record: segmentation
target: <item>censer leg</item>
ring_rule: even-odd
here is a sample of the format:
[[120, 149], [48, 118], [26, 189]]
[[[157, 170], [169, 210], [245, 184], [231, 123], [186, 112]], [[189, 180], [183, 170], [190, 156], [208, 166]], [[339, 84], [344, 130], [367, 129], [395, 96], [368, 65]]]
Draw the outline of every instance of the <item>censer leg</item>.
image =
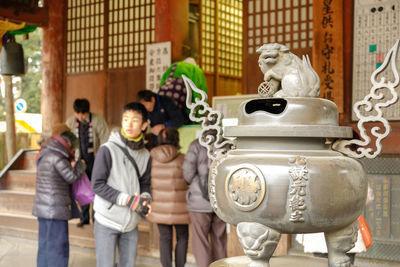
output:
[[242, 222], [237, 225], [237, 235], [246, 255], [251, 259], [251, 264], [250, 262], [249, 267], [269, 267], [269, 261], [278, 244], [281, 234], [275, 230], [258, 223]]
[[357, 221], [343, 229], [337, 231], [325, 233], [326, 244], [328, 249], [328, 255], [329, 267], [347, 267], [351, 266], [351, 258], [345, 253], [353, 248], [357, 239], [358, 224]]

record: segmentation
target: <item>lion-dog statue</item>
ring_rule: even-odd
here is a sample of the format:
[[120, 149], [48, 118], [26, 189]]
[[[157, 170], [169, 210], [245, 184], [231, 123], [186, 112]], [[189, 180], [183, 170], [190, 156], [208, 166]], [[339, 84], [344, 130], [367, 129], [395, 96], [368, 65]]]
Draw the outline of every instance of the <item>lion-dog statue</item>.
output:
[[[303, 56], [302, 60], [292, 53], [290, 52], [288, 47], [277, 43], [265, 44], [256, 50], [260, 54], [258, 62], [262, 72], [263, 72], [265, 82], [260, 85], [259, 89], [260, 94], [266, 97], [318, 97], [320, 93], [320, 81], [318, 76], [312, 67], [308, 56]], [[263, 87], [265, 91], [260, 91]]]

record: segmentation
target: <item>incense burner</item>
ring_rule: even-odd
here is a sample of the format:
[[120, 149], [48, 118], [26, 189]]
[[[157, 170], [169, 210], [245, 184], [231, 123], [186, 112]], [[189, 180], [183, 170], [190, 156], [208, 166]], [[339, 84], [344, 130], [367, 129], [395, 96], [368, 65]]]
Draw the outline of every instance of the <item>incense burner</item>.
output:
[[[221, 128], [222, 114], [210, 108], [207, 103], [207, 97], [188, 77], [183, 77], [188, 93], [186, 104], [191, 111], [189, 117], [194, 121], [201, 122], [203, 129], [199, 142], [207, 148], [209, 157], [213, 160], [209, 173], [209, 190], [210, 202], [217, 215], [226, 222], [237, 226], [237, 234], [245, 253], [251, 260], [250, 267], [269, 266], [269, 261], [279, 241], [281, 233], [290, 234], [324, 232], [329, 254], [329, 267], [350, 266], [350, 260], [346, 253], [353, 247], [357, 237], [358, 226], [357, 219], [363, 210], [367, 195], [367, 182], [366, 173], [362, 165], [355, 159], [364, 156], [372, 158], [379, 154], [381, 150], [380, 141], [390, 133], [390, 126], [382, 116], [381, 108], [388, 106], [397, 101], [397, 94], [394, 89], [399, 83], [399, 77], [396, 69], [392, 66], [395, 78], [394, 83], [376, 79], [377, 75], [385, 69], [391, 59], [396, 57], [399, 41], [387, 55], [383, 65], [372, 74], [373, 86], [370, 93], [353, 107], [360, 120], [358, 125], [362, 140], [354, 139], [352, 127], [338, 126], [338, 108], [332, 101], [319, 98], [319, 77], [312, 68], [308, 56], [301, 60], [291, 53], [285, 46], [277, 44], [264, 45], [258, 50], [261, 54], [258, 62], [266, 80], [258, 87], [260, 98], [248, 100], [241, 104], [238, 111], [238, 124], [233, 126]], [[384, 131], [376, 127], [369, 133], [375, 137], [376, 152], [370, 146], [370, 139], [363, 124], [372, 121], [380, 121], [384, 127]], [[378, 90], [384, 88], [388, 89], [392, 96], [383, 97]], [[192, 103], [191, 90], [200, 94], [201, 98]], [[370, 104], [377, 99], [384, 99], [384, 103]], [[374, 112], [373, 117], [367, 112]]]

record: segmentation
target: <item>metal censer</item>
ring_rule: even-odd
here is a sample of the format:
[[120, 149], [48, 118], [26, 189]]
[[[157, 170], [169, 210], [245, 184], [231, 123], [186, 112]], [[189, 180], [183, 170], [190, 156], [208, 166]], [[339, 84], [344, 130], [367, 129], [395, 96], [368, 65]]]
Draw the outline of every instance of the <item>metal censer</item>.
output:
[[[237, 234], [245, 253], [251, 259], [249, 267], [267, 267], [282, 233], [290, 234], [324, 232], [328, 250], [329, 266], [350, 266], [350, 260], [346, 253], [353, 247], [357, 237], [358, 225], [357, 220], [365, 204], [367, 193], [367, 181], [365, 169], [355, 158], [365, 157], [374, 158], [381, 152], [381, 140], [391, 132], [387, 120], [383, 118], [381, 108], [389, 106], [397, 101], [397, 94], [394, 89], [399, 83], [399, 76], [395, 64], [399, 40], [386, 56], [383, 65], [373, 73], [371, 80], [373, 85], [370, 92], [363, 100], [356, 103], [354, 109], [359, 119], [358, 126], [362, 140], [353, 139], [352, 128], [338, 125], [338, 112], [336, 104], [326, 99], [319, 98], [319, 77], [313, 69], [307, 56], [301, 60], [289, 51], [288, 47], [278, 44], [265, 44], [256, 51], [260, 53], [259, 64], [265, 80], [258, 88], [260, 98], [244, 101], [238, 109], [238, 126], [221, 127], [222, 114], [218, 111], [212, 110], [207, 103], [207, 95], [196, 87], [190, 79], [183, 77], [187, 90], [186, 104], [191, 111], [190, 119], [202, 123], [202, 132], [199, 142], [207, 148], [209, 157], [213, 160], [209, 176], [209, 192], [211, 205], [218, 216], [226, 222], [237, 226]], [[375, 137], [375, 151], [370, 146], [370, 139], [364, 127], [364, 122], [380, 122], [384, 129], [373, 127], [370, 134]], [[382, 78], [378, 82], [377, 77], [390, 63], [395, 78], [393, 83]], [[201, 98], [192, 103], [192, 90], [200, 94]], [[385, 98], [382, 91], [386, 92]]]

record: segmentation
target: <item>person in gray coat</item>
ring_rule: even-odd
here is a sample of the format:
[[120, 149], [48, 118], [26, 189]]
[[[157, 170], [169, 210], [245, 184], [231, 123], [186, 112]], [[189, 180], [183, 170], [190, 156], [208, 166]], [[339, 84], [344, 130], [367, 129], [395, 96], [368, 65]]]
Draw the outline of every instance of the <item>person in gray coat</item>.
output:
[[84, 172], [85, 167], [83, 162], [73, 162], [74, 149], [79, 146], [79, 141], [72, 132], [66, 131], [54, 136], [46, 142], [46, 146], [41, 152], [38, 158], [37, 165], [36, 188], [35, 199], [33, 209], [33, 215], [37, 217], [39, 222], [37, 266], [42, 267], [58, 266], [67, 267], [69, 259], [68, 220], [74, 217], [78, 218], [80, 214], [73, 199], [70, 185], [80, 179]]
[[[208, 198], [208, 177], [210, 161], [207, 155], [207, 149], [200, 144], [197, 138], [190, 145], [184, 160], [183, 169], [183, 174], [184, 178], [189, 185], [189, 189], [187, 193], [187, 208], [191, 219], [192, 245], [192, 249], [198, 267], [208, 267], [213, 261], [227, 257], [227, 246], [226, 223], [223, 221], [214, 213]], [[211, 238], [209, 240], [209, 234]]]

